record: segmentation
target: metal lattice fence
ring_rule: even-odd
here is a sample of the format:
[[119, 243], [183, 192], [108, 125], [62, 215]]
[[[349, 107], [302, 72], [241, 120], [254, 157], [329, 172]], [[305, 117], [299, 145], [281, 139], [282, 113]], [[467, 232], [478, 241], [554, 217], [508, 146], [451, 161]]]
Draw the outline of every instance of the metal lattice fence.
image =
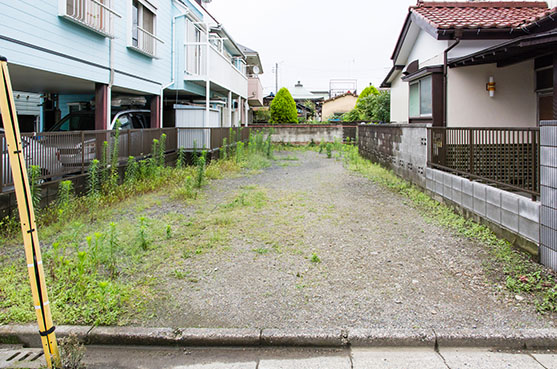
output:
[[428, 129], [428, 166], [451, 172], [470, 178], [481, 180], [506, 189], [528, 193], [539, 197], [539, 128], [441, 128], [433, 127]]

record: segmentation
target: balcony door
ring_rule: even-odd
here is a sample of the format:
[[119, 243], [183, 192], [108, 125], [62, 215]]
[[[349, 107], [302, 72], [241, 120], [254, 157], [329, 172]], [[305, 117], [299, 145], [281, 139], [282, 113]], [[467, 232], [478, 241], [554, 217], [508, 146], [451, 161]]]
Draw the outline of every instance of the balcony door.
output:
[[186, 46], [186, 70], [188, 74], [193, 75], [200, 75], [201, 73], [202, 47], [201, 45], [202, 39], [202, 33], [198, 26], [192, 21], [188, 19], [186, 29]]

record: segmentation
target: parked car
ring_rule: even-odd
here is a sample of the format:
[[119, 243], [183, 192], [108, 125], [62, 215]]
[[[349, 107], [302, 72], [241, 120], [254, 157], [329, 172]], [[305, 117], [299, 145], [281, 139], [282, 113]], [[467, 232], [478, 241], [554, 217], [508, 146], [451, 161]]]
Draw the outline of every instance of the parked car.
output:
[[[40, 169], [42, 181], [63, 175], [63, 167], [56, 149], [43, 144], [34, 137], [22, 136], [21, 139], [22, 143], [22, 147], [26, 165], [28, 169], [33, 165], [37, 165]], [[7, 147], [7, 143], [4, 134], [4, 129], [0, 128], [0, 141], [2, 168], [0, 172], [0, 178], [4, 190], [12, 187], [13, 177]]]
[[[103, 141], [109, 141], [111, 136], [107, 133], [88, 133], [95, 129], [95, 113], [93, 109], [86, 111], [80, 111], [69, 114], [63, 118], [50, 129], [47, 132], [42, 139], [45, 144], [51, 147], [55, 147], [58, 151], [62, 164], [67, 170], [72, 171], [72, 168], [77, 170], [89, 165], [91, 161], [101, 156], [98, 150], [101, 146]], [[118, 120], [120, 123], [120, 130], [123, 131], [131, 129], [142, 129], [150, 127], [150, 110], [129, 109], [120, 111], [114, 112], [108, 129], [113, 130]], [[126, 145], [135, 143], [128, 140], [127, 135], [121, 134], [119, 145], [121, 149]], [[70, 134], [58, 135], [54, 133], [66, 132]], [[123, 153], [124, 149], [119, 152]], [[123, 157], [120, 159], [127, 159]]]
[[[85, 111], [79, 111], [68, 114], [47, 131], [49, 132], [87, 131], [95, 130], [95, 110], [87, 110]], [[112, 119], [108, 128], [107, 129], [112, 130], [115, 126], [117, 120], [119, 120], [121, 129], [138, 129], [150, 127], [150, 110], [132, 109], [127, 110], [113, 112]]]

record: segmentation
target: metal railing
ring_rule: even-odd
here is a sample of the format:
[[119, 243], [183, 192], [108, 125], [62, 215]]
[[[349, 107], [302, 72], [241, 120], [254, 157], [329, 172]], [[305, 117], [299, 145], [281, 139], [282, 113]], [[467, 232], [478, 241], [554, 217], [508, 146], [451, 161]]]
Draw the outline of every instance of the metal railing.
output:
[[495, 185], [504, 189], [527, 193], [539, 197], [539, 167], [540, 135], [539, 128], [444, 128], [430, 127], [428, 131], [428, 166], [438, 169], [455, 173], [468, 178], [479, 180]]
[[97, 32], [101, 33], [110, 37], [114, 37], [114, 17], [122, 17], [110, 8], [111, 0], [66, 0], [66, 11], [65, 16], [69, 19], [85, 26]]
[[[104, 157], [107, 162], [111, 161], [111, 157], [116, 139], [116, 131], [111, 130], [95, 131], [53, 132], [31, 133], [22, 133], [22, 144], [27, 167], [34, 165], [40, 168], [40, 181], [47, 181], [63, 177], [85, 174], [94, 159], [101, 161]], [[119, 131], [118, 146], [118, 164], [124, 164], [130, 155], [139, 159], [148, 157], [152, 155], [153, 140], [161, 138], [162, 134], [166, 135], [165, 153], [175, 152], [179, 147], [191, 152], [195, 147], [199, 150], [205, 149], [213, 151], [221, 147], [225, 137], [230, 144], [238, 140], [247, 141], [249, 137], [249, 128], [157, 128], [153, 129], [132, 129]], [[0, 147], [1, 151], [0, 170], [0, 193], [13, 190], [13, 181], [4, 134], [0, 132]]]
[[[185, 71], [187, 76], [200, 77], [205, 77], [209, 71], [216, 72], [210, 68], [216, 65], [230, 67], [240, 75], [247, 80], [247, 67], [245, 61], [241, 58], [231, 58], [226, 55], [223, 50], [218, 48], [209, 41], [203, 41], [199, 42], [187, 42], [184, 44], [185, 56]], [[215, 61], [222, 59], [223, 63], [219, 63]], [[212, 65], [209, 65], [209, 60], [211, 60]]]
[[152, 33], [139, 26], [136, 26], [138, 35], [137, 36], [137, 42], [134, 41], [134, 47], [142, 52], [151, 56], [156, 57], [157, 53], [157, 42], [164, 43], [164, 41]]

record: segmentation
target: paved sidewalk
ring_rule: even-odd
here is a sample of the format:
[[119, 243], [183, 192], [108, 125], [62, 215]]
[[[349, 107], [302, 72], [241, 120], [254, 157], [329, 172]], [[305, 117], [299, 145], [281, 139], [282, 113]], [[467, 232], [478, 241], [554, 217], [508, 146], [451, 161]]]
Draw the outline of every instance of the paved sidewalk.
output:
[[[430, 348], [340, 348], [336, 349], [316, 348], [176, 348], [142, 347], [88, 346], [85, 361], [87, 369], [124, 369], [149, 368], [172, 369], [320, 369], [379, 369], [383, 368], [426, 369], [487, 368], [485, 369], [511, 368], [530, 369], [557, 368], [557, 352], [541, 351], [500, 351], [477, 348], [446, 348], [437, 352]], [[41, 353], [41, 349], [28, 349], [6, 345], [0, 347], [0, 368], [39, 368], [45, 363], [42, 355], [36, 358]]]

